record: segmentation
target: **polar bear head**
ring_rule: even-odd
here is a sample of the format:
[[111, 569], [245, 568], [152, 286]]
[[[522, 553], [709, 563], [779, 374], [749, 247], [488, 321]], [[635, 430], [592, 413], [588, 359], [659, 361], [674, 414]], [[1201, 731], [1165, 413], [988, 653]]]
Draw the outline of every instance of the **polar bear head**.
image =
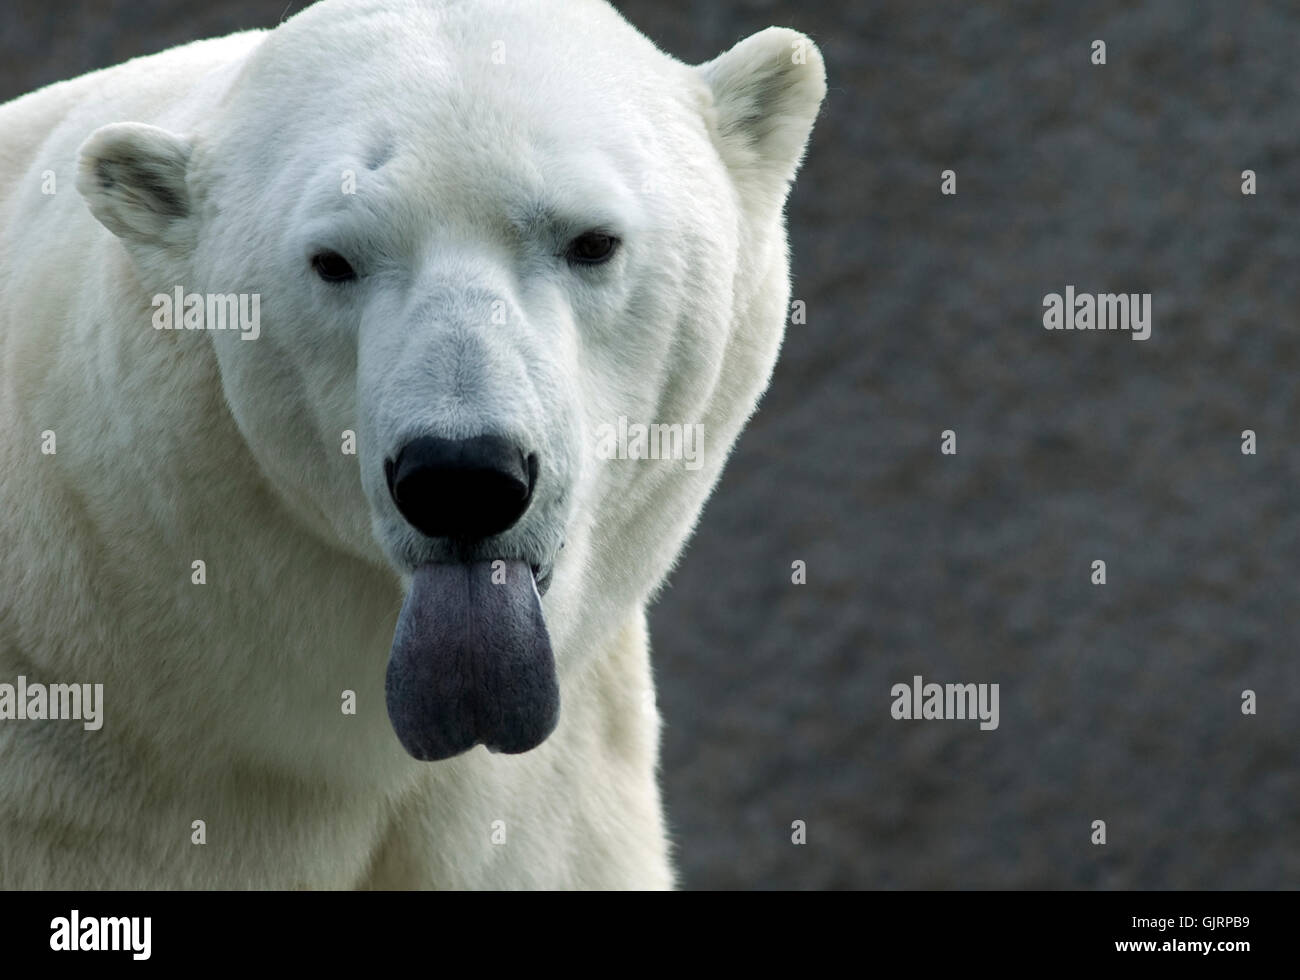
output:
[[[736, 437], [768, 382], [783, 332], [790, 291], [783, 207], [826, 87], [821, 57], [809, 39], [791, 30], [768, 28], [702, 66], [669, 58], [601, 2], [326, 0], [280, 26], [154, 121], [110, 124], [91, 135], [81, 153], [78, 185], [95, 217], [120, 239], [140, 273], [143, 297], [166, 291], [260, 297], [259, 330], [206, 332], [232, 415], [262, 473], [302, 526], [350, 558], [392, 569], [407, 592], [388, 666], [389, 711], [402, 743], [418, 758], [446, 758], [479, 743], [510, 753], [536, 746], [556, 724], [557, 671], [587, 655], [658, 587], [685, 541]], [[607, 448], [654, 425], [671, 444], [696, 433], [693, 458]], [[340, 449], [354, 432], [356, 453]]]

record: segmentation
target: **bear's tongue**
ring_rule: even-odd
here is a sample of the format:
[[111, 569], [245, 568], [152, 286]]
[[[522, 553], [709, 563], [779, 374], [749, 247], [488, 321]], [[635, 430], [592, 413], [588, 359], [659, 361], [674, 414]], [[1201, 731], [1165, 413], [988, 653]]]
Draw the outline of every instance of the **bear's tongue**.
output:
[[386, 677], [386, 700], [390, 720], [402, 745], [418, 760], [448, 759], [481, 743], [494, 752], [521, 753], [536, 747], [550, 734], [558, 721], [559, 693], [554, 660], [533, 575], [527, 563], [504, 560], [493, 582], [493, 561], [466, 564], [427, 564], [417, 569], [398, 619]]

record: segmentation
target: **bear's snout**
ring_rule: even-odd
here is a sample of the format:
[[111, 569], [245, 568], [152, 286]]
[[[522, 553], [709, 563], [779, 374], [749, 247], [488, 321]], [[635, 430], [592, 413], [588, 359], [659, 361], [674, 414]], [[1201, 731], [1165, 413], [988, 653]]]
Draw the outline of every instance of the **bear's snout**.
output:
[[407, 443], [384, 467], [391, 498], [405, 520], [428, 537], [475, 541], [501, 533], [514, 525], [529, 507], [539, 467], [536, 455], [527, 453], [509, 440], [492, 434], [457, 440], [425, 436]]

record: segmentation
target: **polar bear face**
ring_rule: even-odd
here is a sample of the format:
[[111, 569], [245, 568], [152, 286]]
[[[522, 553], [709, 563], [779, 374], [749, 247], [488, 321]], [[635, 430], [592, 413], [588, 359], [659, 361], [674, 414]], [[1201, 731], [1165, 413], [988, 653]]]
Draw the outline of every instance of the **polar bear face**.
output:
[[[704, 66], [686, 66], [663, 54], [602, 3], [321, 3], [268, 34], [248, 59], [206, 83], [220, 108], [184, 132], [130, 122], [98, 130], [83, 148], [79, 185], [95, 214], [128, 248], [149, 294], [183, 286], [187, 292], [260, 295], [259, 334], [209, 333], [229, 407], [261, 472], [302, 526], [354, 558], [394, 570], [407, 593], [389, 672], [389, 708], [404, 744], [420, 758], [444, 758], [480, 741], [507, 752], [531, 748], [555, 724], [553, 646], [564, 658], [582, 631], [642, 602], [669, 570], [770, 374], [783, 329], [789, 281], [782, 209], [826, 86], [819, 53], [801, 34], [769, 28]], [[703, 462], [600, 459], [596, 434], [620, 421], [703, 426]], [[479, 690], [459, 723], [445, 696], [418, 692], [462, 689], [468, 676]], [[450, 680], [429, 664], [429, 648], [463, 649]]]

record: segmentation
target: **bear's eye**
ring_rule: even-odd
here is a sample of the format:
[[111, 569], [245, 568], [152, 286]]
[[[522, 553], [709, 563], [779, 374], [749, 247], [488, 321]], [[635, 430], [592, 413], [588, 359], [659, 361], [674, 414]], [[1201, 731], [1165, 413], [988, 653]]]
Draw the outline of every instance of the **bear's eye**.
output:
[[574, 239], [567, 248], [566, 257], [570, 263], [581, 265], [597, 265], [608, 261], [614, 253], [619, 243], [617, 238], [604, 232], [588, 231]]
[[312, 257], [311, 262], [312, 268], [323, 281], [334, 283], [348, 281], [356, 278], [356, 273], [347, 260], [337, 253], [330, 251], [322, 251]]

